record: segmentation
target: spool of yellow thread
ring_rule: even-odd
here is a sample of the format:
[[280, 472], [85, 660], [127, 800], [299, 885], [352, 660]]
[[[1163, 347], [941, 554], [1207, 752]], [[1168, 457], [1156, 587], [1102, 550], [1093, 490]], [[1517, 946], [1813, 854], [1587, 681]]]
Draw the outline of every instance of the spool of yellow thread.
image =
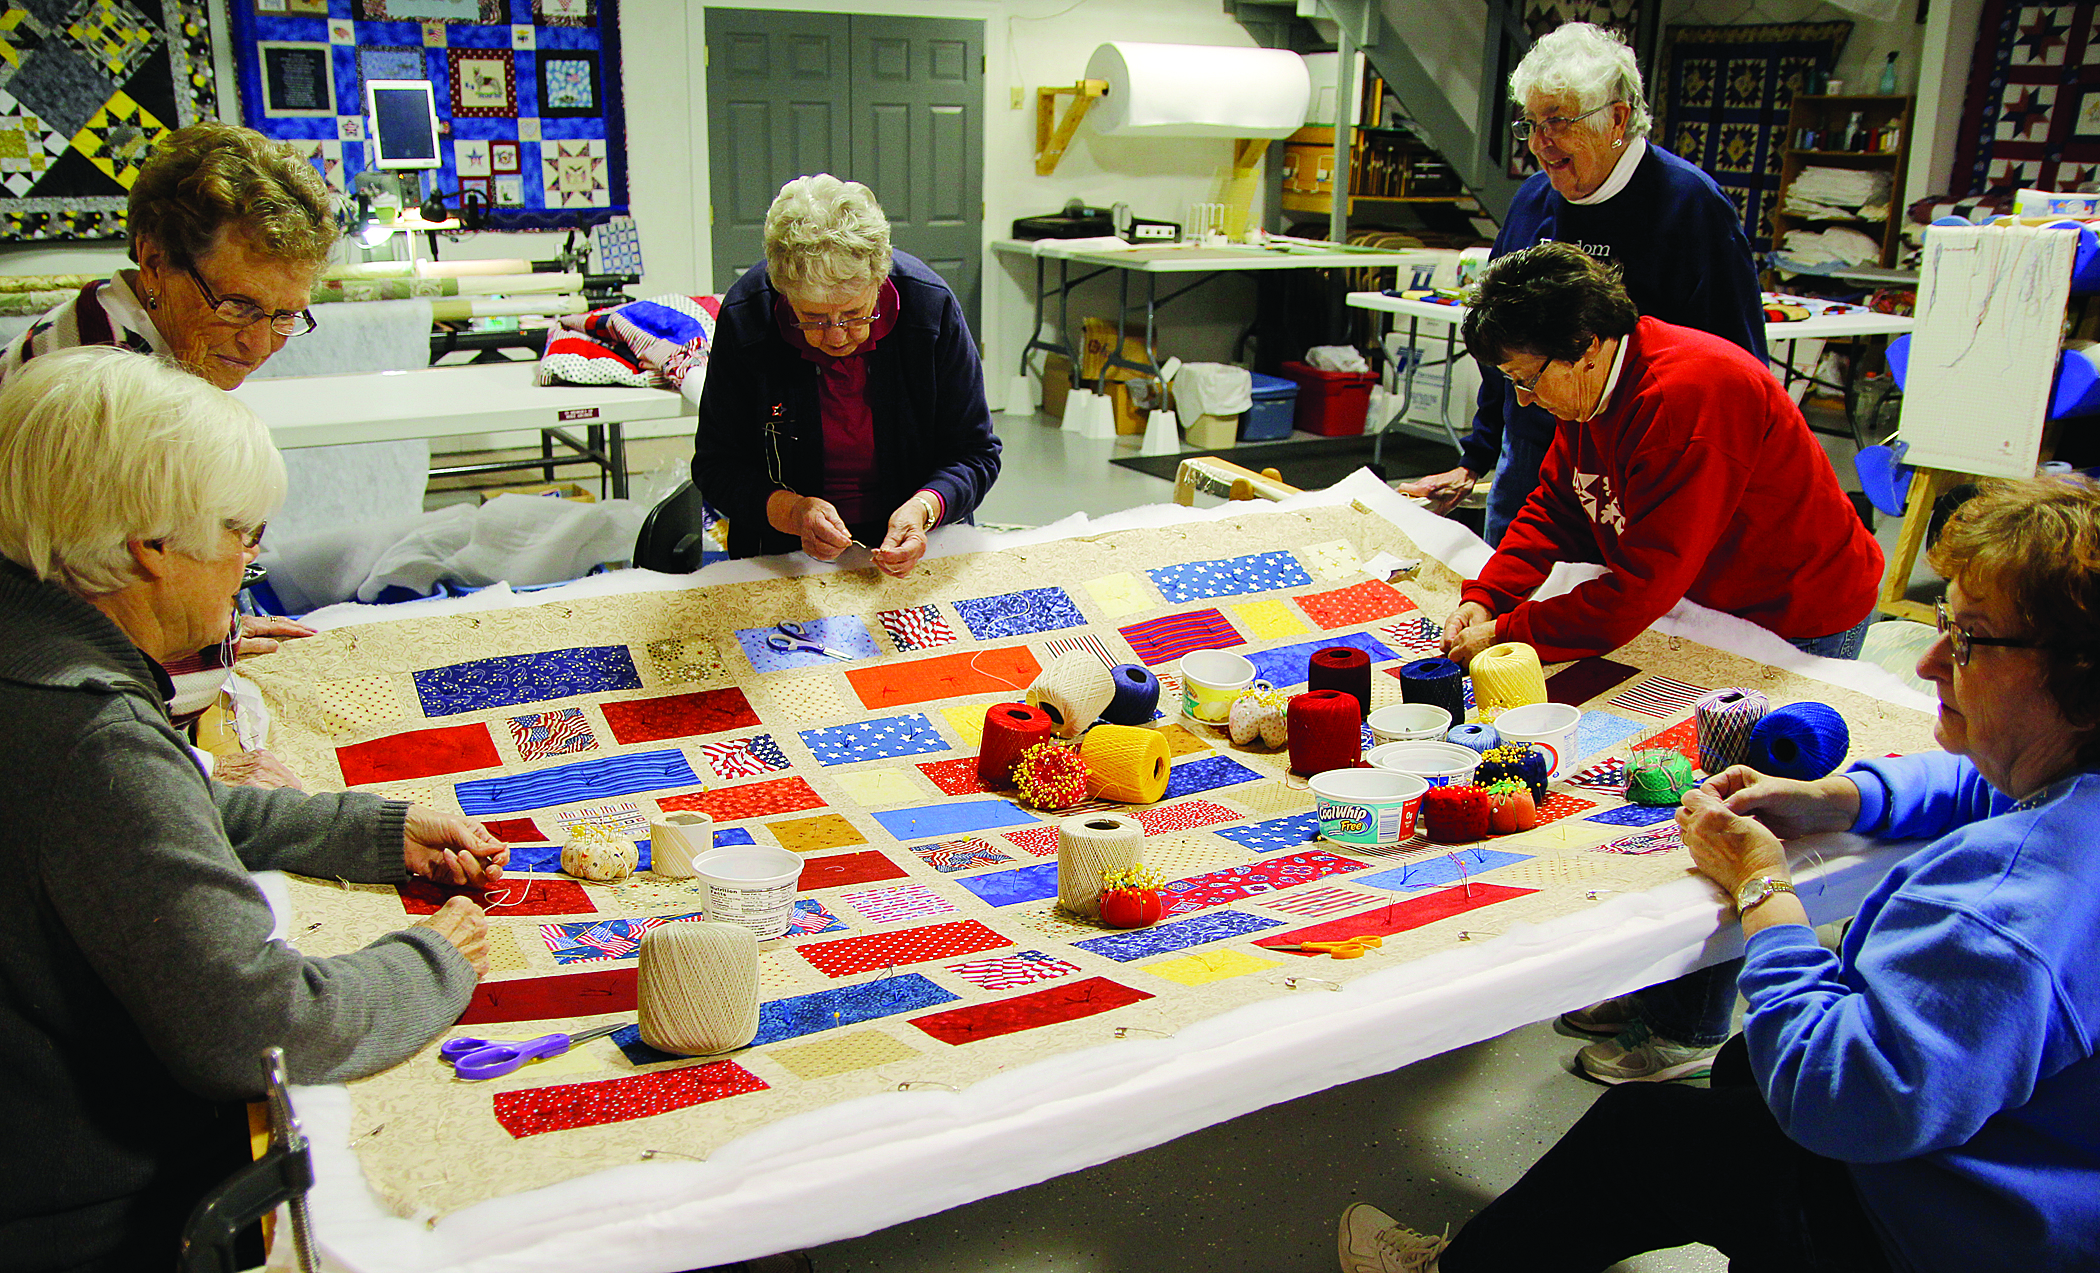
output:
[[1114, 696], [1114, 683], [1110, 670], [1092, 655], [1083, 651], [1074, 651], [1053, 659], [1039, 674], [1026, 693], [1026, 702], [1049, 715], [1060, 737], [1076, 737], [1096, 721]]
[[1171, 757], [1165, 737], [1158, 731], [1141, 727], [1101, 724], [1088, 731], [1081, 745], [1081, 756], [1089, 768], [1089, 792], [1094, 798], [1125, 803], [1151, 804], [1163, 798], [1168, 782]]
[[1475, 704], [1480, 719], [1486, 721], [1511, 708], [1548, 701], [1540, 659], [1534, 647], [1522, 642], [1506, 642], [1492, 646], [1476, 655], [1471, 665]]

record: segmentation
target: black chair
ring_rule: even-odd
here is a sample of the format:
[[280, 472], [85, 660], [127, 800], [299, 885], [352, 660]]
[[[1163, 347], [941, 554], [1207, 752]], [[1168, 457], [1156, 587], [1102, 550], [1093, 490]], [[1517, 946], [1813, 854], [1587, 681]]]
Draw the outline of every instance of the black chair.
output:
[[690, 573], [700, 568], [705, 540], [702, 530], [703, 518], [701, 493], [688, 478], [649, 512], [638, 533], [633, 558], [635, 567], [667, 573]]

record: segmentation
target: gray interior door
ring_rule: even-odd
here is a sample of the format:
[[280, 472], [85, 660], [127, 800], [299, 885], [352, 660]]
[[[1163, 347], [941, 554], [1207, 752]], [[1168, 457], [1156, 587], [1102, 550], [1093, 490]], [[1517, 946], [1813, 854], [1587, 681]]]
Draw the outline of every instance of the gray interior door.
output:
[[714, 287], [720, 291], [762, 256], [763, 215], [781, 184], [796, 176], [825, 171], [870, 185], [891, 221], [894, 246], [925, 259], [952, 286], [975, 330], [981, 286], [983, 28], [981, 21], [708, 8], [706, 23]]

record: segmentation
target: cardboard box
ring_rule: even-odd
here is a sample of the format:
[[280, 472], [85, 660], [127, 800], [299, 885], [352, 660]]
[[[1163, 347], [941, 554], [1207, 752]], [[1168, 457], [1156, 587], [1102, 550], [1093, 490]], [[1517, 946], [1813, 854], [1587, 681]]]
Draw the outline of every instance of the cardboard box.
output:
[[596, 494], [574, 482], [558, 482], [560, 483], [513, 487], [502, 487], [485, 489], [480, 492], [480, 500], [484, 504], [499, 495], [510, 494], [569, 500], [574, 502], [591, 503], [597, 502]]
[[1171, 394], [1163, 382], [1133, 378], [1111, 379], [1108, 388], [1113, 407], [1117, 433], [1121, 435], [1143, 435], [1150, 411], [1171, 408]]
[[[1112, 350], [1125, 360], [1142, 364], [1148, 361], [1143, 331], [1124, 328], [1118, 343], [1115, 327], [1106, 320], [1086, 316], [1082, 321], [1082, 346], [1079, 380], [1090, 384], [1098, 378]], [[1144, 374], [1126, 367], [1110, 367], [1107, 374], [1111, 381], [1135, 378]]]
[[1065, 413], [1067, 397], [1072, 386], [1072, 361], [1064, 355], [1052, 353], [1047, 356], [1041, 379], [1041, 409], [1044, 414], [1061, 421]]
[[1238, 415], [1226, 416], [1206, 414], [1197, 417], [1184, 431], [1188, 445], [1213, 450], [1236, 446], [1242, 417]]

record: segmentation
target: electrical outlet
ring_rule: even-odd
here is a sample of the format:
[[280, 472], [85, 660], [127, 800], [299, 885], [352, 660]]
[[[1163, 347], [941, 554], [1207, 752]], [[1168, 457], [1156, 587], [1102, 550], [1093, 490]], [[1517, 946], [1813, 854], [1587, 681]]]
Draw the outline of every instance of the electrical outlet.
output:
[[1022, 86], [1015, 85], [1010, 87], [1010, 108], [1016, 110], [1022, 109], [1024, 105], [1024, 90]]

